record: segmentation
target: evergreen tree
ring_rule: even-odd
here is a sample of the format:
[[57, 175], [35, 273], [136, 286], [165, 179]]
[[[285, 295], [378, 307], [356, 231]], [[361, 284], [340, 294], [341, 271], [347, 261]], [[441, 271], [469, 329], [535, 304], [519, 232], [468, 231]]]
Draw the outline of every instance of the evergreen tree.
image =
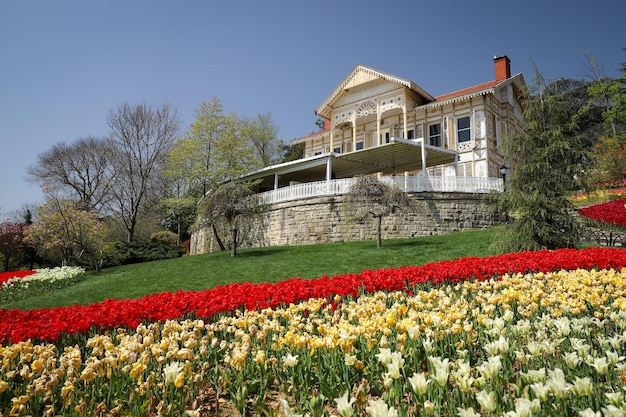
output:
[[512, 156], [512, 174], [504, 192], [499, 199], [500, 207], [512, 215], [513, 221], [506, 225], [500, 244], [503, 252], [526, 250], [551, 249], [566, 247], [573, 247], [578, 243], [579, 233], [574, 208], [568, 197], [572, 191], [581, 188], [580, 180], [584, 178], [584, 164], [587, 158], [587, 148], [578, 132], [574, 116], [570, 110], [569, 97], [553, 85], [547, 84], [540, 74], [536, 72], [535, 84], [529, 87], [525, 93], [525, 105], [522, 121], [505, 140], [505, 147], [507, 154]]

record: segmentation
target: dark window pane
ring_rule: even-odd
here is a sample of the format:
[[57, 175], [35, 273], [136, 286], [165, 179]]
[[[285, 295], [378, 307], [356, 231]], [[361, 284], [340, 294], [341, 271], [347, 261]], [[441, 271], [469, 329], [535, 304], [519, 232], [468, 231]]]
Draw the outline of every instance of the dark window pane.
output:
[[457, 122], [458, 124], [458, 130], [467, 129], [471, 128], [470, 127], [470, 118], [468, 117], [462, 117], [464, 118], [459, 118]]
[[468, 130], [458, 131], [458, 141], [461, 142], [469, 141], [470, 139], [470, 131]]

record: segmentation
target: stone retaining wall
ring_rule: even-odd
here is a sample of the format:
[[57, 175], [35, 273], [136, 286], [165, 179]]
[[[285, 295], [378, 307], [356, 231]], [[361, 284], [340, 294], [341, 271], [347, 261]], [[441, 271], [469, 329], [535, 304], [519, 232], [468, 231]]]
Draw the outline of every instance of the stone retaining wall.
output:
[[[342, 195], [331, 197], [318, 197], [275, 204], [264, 214], [262, 221], [258, 221], [254, 224], [242, 227], [240, 247], [299, 245], [376, 239], [376, 222], [371, 217], [362, 222], [350, 220], [351, 213], [343, 208]], [[401, 213], [383, 218], [382, 227], [382, 238], [386, 239], [450, 233], [457, 231], [488, 228], [498, 223], [498, 216], [490, 210], [490, 205], [485, 194], [463, 193], [415, 193], [411, 195], [416, 201], [416, 209], [408, 213]], [[194, 233], [191, 239], [191, 254], [199, 254], [218, 250], [212, 230], [208, 228]], [[223, 231], [220, 235], [225, 242], [231, 234], [220, 227]]]

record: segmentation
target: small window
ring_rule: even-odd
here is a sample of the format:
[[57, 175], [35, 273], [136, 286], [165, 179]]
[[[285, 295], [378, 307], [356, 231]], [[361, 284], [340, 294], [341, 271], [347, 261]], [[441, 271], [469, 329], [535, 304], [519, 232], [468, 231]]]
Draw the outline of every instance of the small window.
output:
[[359, 150], [364, 149], [364, 142], [362, 141], [360, 141], [356, 143], [356, 150]]
[[415, 133], [413, 129], [411, 129], [407, 131], [407, 139], [412, 140], [410, 139], [415, 139]]
[[470, 121], [470, 117], [468, 116], [457, 119], [457, 139], [459, 143], [469, 141], [471, 138]]
[[435, 146], [440, 147], [441, 145], [441, 126], [440, 122], [435, 124], [429, 125], [428, 129], [429, 133], [429, 143], [431, 146]]
[[336, 154], [340, 154], [341, 152], [341, 146], [338, 146], [333, 148], [333, 152]]
[[320, 151], [318, 151], [314, 153], [315, 156], [320, 155], [323, 153]]

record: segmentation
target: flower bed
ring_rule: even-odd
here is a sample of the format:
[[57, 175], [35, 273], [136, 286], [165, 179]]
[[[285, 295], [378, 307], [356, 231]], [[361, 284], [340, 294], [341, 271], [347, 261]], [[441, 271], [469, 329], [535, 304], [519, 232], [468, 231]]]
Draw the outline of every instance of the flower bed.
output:
[[21, 270], [17, 271], [12, 271], [4, 272], [0, 273], [0, 284], [2, 284], [7, 281], [17, 278], [22, 278], [36, 273], [36, 271], [32, 270]]
[[75, 306], [36, 310], [0, 310], [3, 319], [0, 323], [0, 342], [4, 340], [14, 343], [28, 339], [55, 341], [63, 334], [85, 333], [92, 328], [111, 328], [119, 326], [135, 327], [143, 321], [167, 320], [193, 314], [201, 318], [210, 318], [215, 314], [240, 308], [251, 309], [269, 308], [314, 298], [350, 295], [356, 297], [363, 288], [366, 292], [403, 290], [421, 283], [437, 284], [446, 281], [456, 282], [473, 278], [480, 280], [509, 272], [547, 272], [562, 269], [620, 268], [626, 264], [626, 251], [604, 248], [592, 248], [582, 251], [574, 250], [542, 251], [514, 253], [484, 258], [466, 258], [454, 261], [445, 261], [417, 266], [394, 268], [308, 280], [296, 278], [272, 284], [234, 284], [216, 287], [212, 290], [154, 294], [134, 300], [122, 300], [112, 299], [86, 306]]
[[626, 227], [626, 199], [620, 199], [614, 200], [605, 203], [593, 205], [588, 207], [582, 208], [579, 210], [579, 214], [586, 217], [609, 224]]
[[[583, 250], [539, 251], [451, 261], [308, 280], [294, 279], [275, 284], [237, 284], [199, 292], [164, 293], [136, 300], [112, 300], [91, 306], [29, 311], [0, 310], [2, 333], [10, 342], [0, 349], [0, 409], [10, 414], [82, 414], [182, 415], [233, 415], [237, 409], [250, 415], [275, 415], [282, 401], [284, 414], [384, 416], [417, 415], [470, 416], [479, 414], [519, 416], [622, 415], [626, 410], [624, 391], [626, 376], [626, 250], [595, 248]], [[49, 321], [56, 331], [46, 334], [43, 324]], [[48, 337], [57, 344], [29, 340]]]
[[586, 205], [590, 204], [594, 202], [605, 201], [617, 198], [624, 198], [626, 195], [626, 188], [622, 187], [620, 188], [616, 188], [604, 189], [596, 191], [589, 193], [585, 192], [581, 193], [571, 196], [571, 200], [578, 205]]
[[0, 284], [0, 302], [11, 301], [27, 297], [40, 292], [60, 288], [74, 284], [84, 279], [84, 269], [79, 267], [59, 267], [50, 269], [46, 268], [33, 271], [24, 271], [20, 275], [9, 278]]

